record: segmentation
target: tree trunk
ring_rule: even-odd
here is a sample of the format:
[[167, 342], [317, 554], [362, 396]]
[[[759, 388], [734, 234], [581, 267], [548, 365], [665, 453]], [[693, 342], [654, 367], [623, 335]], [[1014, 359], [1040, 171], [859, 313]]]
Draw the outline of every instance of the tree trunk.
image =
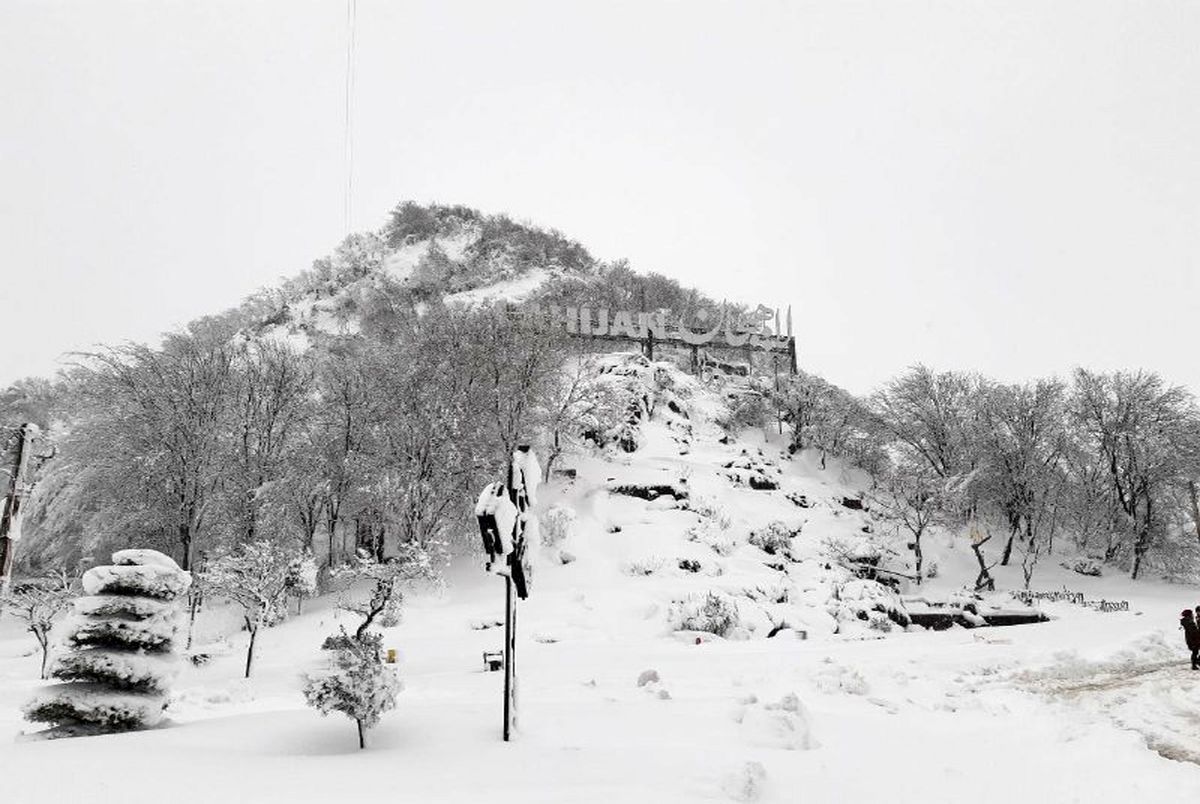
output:
[[1152, 514], [1152, 500], [1147, 494], [1145, 505], [1145, 517], [1142, 527], [1138, 529], [1134, 545], [1134, 557], [1131, 575], [1131, 580], [1137, 580], [1139, 575], [1143, 558], [1149, 549]]
[[247, 618], [247, 626], [250, 634], [245, 669], [245, 678], [249, 678], [251, 674], [254, 651], [258, 627], [258, 622], [252, 624]]
[[1195, 480], [1188, 482], [1188, 487], [1193, 517], [1193, 524], [1198, 540], [1200, 540], [1200, 491]]
[[49, 653], [48, 648], [48, 639], [45, 635], [34, 633], [41, 647], [42, 655], [40, 673], [40, 678], [44, 681], [47, 677], [46, 671]]
[[551, 476], [552, 468], [562, 451], [559, 432], [556, 428], [553, 435], [553, 447], [548, 457], [544, 471], [543, 482], [549, 482]]
[[189, 618], [185, 650], [190, 650], [193, 644], [194, 630], [194, 626], [200, 604], [200, 594], [196, 592], [193, 590], [190, 595]]
[[362, 720], [356, 720], [360, 750], [366, 748], [365, 731]]
[[922, 533], [915, 533], [913, 545], [916, 582], [919, 587], [922, 582], [923, 552], [921, 542]]
[[191, 566], [191, 555], [192, 547], [191, 542], [190, 529], [187, 524], [180, 524], [178, 527], [178, 536], [181, 544], [183, 556], [181, 564], [181, 569], [185, 571], [189, 571]]
[[1002, 555], [1001, 566], [1008, 566], [1010, 561], [1015, 537], [1019, 529], [1019, 523], [1010, 523], [1010, 531], [1006, 545]]
[[983, 545], [989, 539], [985, 539], [977, 543], [972, 543], [972, 549], [977, 559], [980, 571], [975, 583], [975, 590], [980, 591], [986, 589], [993, 592], [995, 588], [994, 580], [991, 576], [981, 550]]

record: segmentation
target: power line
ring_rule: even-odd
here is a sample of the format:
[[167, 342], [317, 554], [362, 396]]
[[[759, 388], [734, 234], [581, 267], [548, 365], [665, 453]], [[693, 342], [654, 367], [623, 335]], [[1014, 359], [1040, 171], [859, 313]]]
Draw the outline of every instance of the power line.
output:
[[345, 186], [344, 205], [345, 229], [348, 235], [351, 231], [353, 183], [353, 174], [352, 101], [354, 89], [354, 66], [356, 43], [355, 29], [356, 25], [356, 0], [347, 0], [347, 33], [346, 56], [345, 90], [344, 141]]

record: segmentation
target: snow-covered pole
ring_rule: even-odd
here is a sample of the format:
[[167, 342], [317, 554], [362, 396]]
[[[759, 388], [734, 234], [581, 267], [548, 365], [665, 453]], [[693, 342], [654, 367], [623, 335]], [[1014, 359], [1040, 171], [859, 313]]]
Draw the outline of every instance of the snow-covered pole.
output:
[[526, 527], [531, 506], [535, 500], [536, 489], [541, 479], [541, 471], [536, 457], [527, 444], [516, 447], [509, 463], [506, 483], [490, 483], [480, 495], [475, 511], [488, 560], [486, 568], [503, 576], [505, 584], [505, 609], [503, 727], [502, 732], [504, 741], [510, 741], [517, 726], [517, 683], [515, 663], [517, 600], [528, 597], [528, 578], [524, 561], [526, 548]]
[[516, 723], [515, 669], [516, 605], [512, 578], [505, 576], [505, 631], [504, 664], [503, 741], [510, 741]]

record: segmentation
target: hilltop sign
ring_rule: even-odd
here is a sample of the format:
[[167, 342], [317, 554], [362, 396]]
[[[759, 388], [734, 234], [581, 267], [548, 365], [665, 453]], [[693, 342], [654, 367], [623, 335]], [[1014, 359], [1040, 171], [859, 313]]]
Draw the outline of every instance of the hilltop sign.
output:
[[655, 342], [692, 348], [693, 352], [700, 347], [756, 351], [788, 355], [795, 371], [795, 341], [792, 331], [792, 316], [790, 306], [786, 313], [786, 328], [781, 325], [781, 312], [761, 305], [749, 314], [740, 315], [730, 312], [724, 305], [717, 311], [702, 309], [695, 313], [695, 322], [688, 322], [682, 316], [671, 318], [664, 312], [638, 312], [622, 310], [613, 312], [605, 308], [546, 306], [531, 305], [519, 309], [522, 314], [565, 331], [569, 336], [636, 341], [645, 345], [650, 357]]

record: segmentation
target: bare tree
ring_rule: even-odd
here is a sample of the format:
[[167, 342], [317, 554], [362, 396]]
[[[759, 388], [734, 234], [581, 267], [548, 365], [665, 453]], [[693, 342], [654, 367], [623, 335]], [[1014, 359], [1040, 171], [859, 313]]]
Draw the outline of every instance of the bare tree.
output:
[[1161, 529], [1162, 513], [1157, 506], [1163, 504], [1166, 491], [1191, 469], [1182, 446], [1188, 443], [1198, 418], [1194, 399], [1184, 388], [1168, 385], [1156, 374], [1144, 372], [1101, 374], [1079, 369], [1075, 375], [1075, 414], [1092, 448], [1107, 466], [1110, 485], [1118, 508], [1124, 515], [1131, 551], [1131, 576], [1137, 579], [1145, 559]]
[[937, 522], [945, 512], [950, 495], [947, 489], [947, 481], [936, 475], [928, 465], [909, 461], [901, 464], [887, 473], [877, 490], [871, 494], [872, 507], [880, 510], [905, 530], [909, 536], [908, 546], [913, 552], [915, 574], [914, 579], [918, 585], [922, 582], [924, 561], [923, 538], [929, 528]]
[[26, 623], [26, 630], [34, 636], [40, 647], [42, 653], [40, 676], [45, 680], [49, 653], [49, 635], [57, 616], [67, 609], [76, 593], [76, 578], [63, 570], [45, 577], [30, 579], [13, 585], [9, 591], [0, 598], [0, 611], [11, 614]]
[[41, 497], [43, 530], [53, 533], [85, 533], [92, 543], [82, 546], [85, 553], [100, 549], [104, 542], [124, 543], [133, 540], [175, 552], [185, 570], [191, 564], [197, 544], [210, 526], [225, 467], [222, 445], [228, 426], [229, 389], [233, 378], [233, 353], [225, 333], [197, 324], [185, 332], [167, 336], [160, 351], [139, 345], [126, 345], [83, 356], [83, 365], [71, 376], [75, 387], [74, 411], [77, 417], [46, 477], [47, 487]]
[[210, 560], [202, 576], [204, 585], [210, 593], [218, 595], [238, 604], [242, 608], [244, 625], [249, 635], [244, 677], [250, 678], [257, 635], [262, 627], [274, 625], [287, 617], [287, 595], [292, 588], [294, 563], [304, 555], [300, 551], [285, 548], [265, 540], [240, 545], [235, 551], [224, 553]]
[[1058, 380], [1041, 380], [1024, 385], [990, 386], [984, 393], [981, 407], [984, 426], [979, 430], [986, 449], [986, 462], [977, 486], [982, 489], [982, 497], [1001, 513], [1010, 530], [1000, 563], [1005, 566], [1010, 562], [1015, 537], [1019, 536], [1026, 546], [1025, 555], [1040, 555], [1041, 545], [1035, 545], [1043, 528], [1056, 522], [1065, 478], [1062, 467], [1068, 444], [1066, 425], [1066, 387]]
[[875, 410], [898, 444], [915, 459], [922, 459], [939, 477], [948, 478], [969, 472], [976, 465], [977, 401], [982, 382], [977, 376], [956, 372], [935, 372], [922, 365], [917, 365], [889, 383], [873, 397]]
[[596, 380], [597, 370], [594, 361], [586, 357], [579, 356], [566, 361], [552, 383], [548, 383], [540, 418], [548, 441], [544, 471], [544, 480], [550, 479], [554, 466], [567, 449], [581, 442], [587, 432], [600, 432], [616, 424], [627, 413], [619, 395], [607, 384]]
[[267, 340], [241, 343], [236, 353], [230, 422], [234, 498], [231, 502], [239, 525], [237, 536], [240, 541], [250, 542], [257, 539], [263, 505], [285, 473], [285, 460], [308, 412], [312, 382], [312, 372], [309, 361], [288, 346]]

